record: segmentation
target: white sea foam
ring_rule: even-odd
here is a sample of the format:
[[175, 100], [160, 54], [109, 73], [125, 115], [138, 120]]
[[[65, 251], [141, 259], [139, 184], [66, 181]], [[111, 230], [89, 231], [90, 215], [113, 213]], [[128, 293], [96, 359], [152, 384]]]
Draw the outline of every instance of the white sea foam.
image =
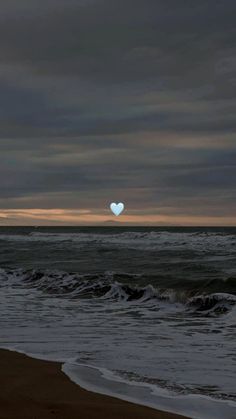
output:
[[80, 365], [67, 362], [62, 367], [62, 371], [69, 376], [71, 380], [82, 387], [86, 390], [119, 398], [123, 400], [135, 403], [156, 409], [180, 414], [195, 419], [235, 419], [236, 403], [231, 401], [215, 400], [209, 397], [205, 396], [190, 394], [186, 396], [177, 396], [172, 392], [151, 384], [139, 383], [130, 382], [126, 380], [122, 380], [113, 373], [104, 368], [97, 368], [87, 365]]

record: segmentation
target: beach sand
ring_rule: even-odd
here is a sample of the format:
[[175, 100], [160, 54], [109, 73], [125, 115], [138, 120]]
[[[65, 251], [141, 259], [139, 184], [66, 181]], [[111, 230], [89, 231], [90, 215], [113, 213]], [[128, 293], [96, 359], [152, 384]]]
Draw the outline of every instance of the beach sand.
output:
[[110, 397], [86, 391], [72, 382], [61, 370], [61, 364], [56, 362], [42, 361], [14, 352], [0, 349], [0, 419], [7, 419], [78, 419], [170, 419], [183, 419], [183, 417], [173, 414], [162, 412]]

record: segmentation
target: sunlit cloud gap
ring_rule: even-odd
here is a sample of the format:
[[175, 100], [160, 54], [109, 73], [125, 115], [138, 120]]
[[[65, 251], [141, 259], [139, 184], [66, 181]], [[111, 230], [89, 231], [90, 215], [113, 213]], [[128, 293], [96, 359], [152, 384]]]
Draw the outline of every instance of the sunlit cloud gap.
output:
[[236, 225], [236, 217], [228, 217], [228, 218], [216, 216], [211, 217], [182, 215], [180, 216], [168, 216], [163, 214], [133, 215], [124, 214], [119, 217], [115, 217], [108, 210], [103, 213], [94, 213], [89, 210], [84, 210], [42, 209], [9, 209], [0, 211], [0, 225], [4, 226], [11, 225], [89, 225], [95, 225], [99, 224], [110, 225], [114, 224], [135, 225], [165, 225], [176, 226], [181, 225], [186, 226], [197, 225], [201, 226], [208, 225], [216, 226], [219, 225]]

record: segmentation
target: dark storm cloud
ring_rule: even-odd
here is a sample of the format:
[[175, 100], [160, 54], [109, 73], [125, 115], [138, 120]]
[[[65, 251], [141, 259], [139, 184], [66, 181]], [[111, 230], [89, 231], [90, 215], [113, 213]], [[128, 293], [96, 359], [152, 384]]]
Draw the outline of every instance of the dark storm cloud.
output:
[[111, 196], [118, 195], [120, 199], [130, 199], [130, 205], [169, 207], [165, 211], [177, 210], [187, 198], [186, 212], [192, 212], [192, 205], [200, 208], [201, 203], [195, 203], [194, 196], [209, 196], [209, 203], [201, 202], [209, 215], [211, 207], [220, 214], [227, 199], [233, 214], [235, 201], [235, 143], [236, 73], [236, 36], [235, 23], [236, 3], [232, 0], [223, 1], [143, 0], [130, 1], [96, 0], [18, 1], [0, 1], [0, 141], [1, 207], [48, 207], [56, 205], [66, 208], [91, 205], [100, 197], [100, 206]]
[[2, 58], [8, 62], [18, 62], [32, 67], [36, 73], [41, 71], [45, 74], [62, 74], [68, 76], [79, 76], [106, 83], [142, 80], [146, 82], [148, 78], [163, 78], [163, 83], [194, 87], [211, 81], [217, 60], [225, 60], [225, 52], [232, 50], [230, 56], [234, 56], [235, 18], [236, 6], [233, 0], [225, 2], [217, 1], [184, 2], [166, 1], [135, 1], [135, 8], [133, 1], [98, 1], [91, 2], [65, 2], [63, 8], [54, 3], [54, 7], [48, 7], [47, 1], [35, 8], [35, 14], [24, 16], [24, 12], [17, 15], [13, 8], [9, 17], [2, 17], [0, 31]]

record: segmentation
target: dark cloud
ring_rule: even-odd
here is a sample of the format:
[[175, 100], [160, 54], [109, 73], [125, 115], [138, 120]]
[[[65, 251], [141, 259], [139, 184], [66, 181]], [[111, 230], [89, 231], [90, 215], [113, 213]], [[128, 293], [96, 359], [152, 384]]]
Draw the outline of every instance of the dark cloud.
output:
[[235, 115], [236, 101], [236, 37], [235, 22], [236, 4], [234, 0], [221, 1], [147, 0], [126, 1], [102, 0], [68, 0], [22, 1], [1, 2], [0, 31], [0, 204], [2, 208], [39, 207], [86, 208], [99, 200], [99, 207], [112, 197], [116, 196], [143, 210], [161, 208], [168, 214], [185, 211], [189, 214], [225, 214], [224, 206], [228, 204], [228, 212], [233, 214], [236, 204], [234, 181], [236, 173], [235, 162], [236, 143], [234, 137], [236, 129]]

